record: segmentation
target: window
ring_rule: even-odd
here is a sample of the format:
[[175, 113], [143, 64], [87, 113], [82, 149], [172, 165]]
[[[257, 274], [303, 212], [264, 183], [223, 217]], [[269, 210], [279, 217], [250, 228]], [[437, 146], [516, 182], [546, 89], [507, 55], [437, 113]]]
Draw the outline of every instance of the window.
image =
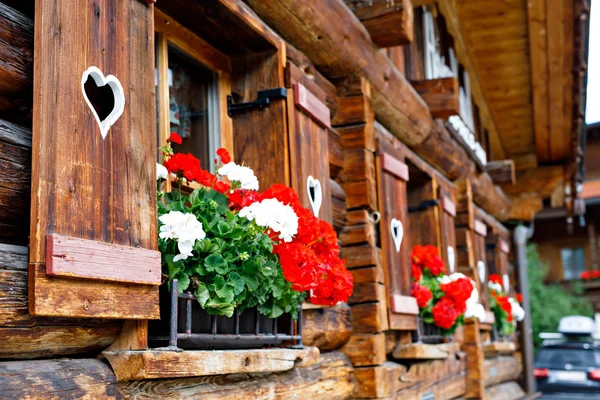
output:
[[584, 248], [561, 248], [561, 260], [563, 271], [563, 279], [576, 279], [579, 277], [580, 273], [586, 270], [585, 257]]
[[155, 10], [156, 48], [156, 63], [155, 78], [157, 89], [157, 147], [162, 146], [172, 131], [178, 133], [184, 141], [181, 145], [173, 144], [174, 151], [178, 153], [190, 153], [200, 159], [202, 168], [215, 172], [213, 160], [217, 149], [223, 146], [231, 148], [231, 121], [226, 112], [226, 96], [230, 90], [230, 59], [206, 42], [159, 10]]

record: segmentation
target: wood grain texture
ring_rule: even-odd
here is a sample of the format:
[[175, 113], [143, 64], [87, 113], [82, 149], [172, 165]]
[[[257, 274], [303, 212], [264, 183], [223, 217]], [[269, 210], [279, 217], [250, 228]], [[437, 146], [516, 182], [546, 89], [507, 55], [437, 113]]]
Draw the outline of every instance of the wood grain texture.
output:
[[183, 398], [196, 399], [216, 398], [226, 400], [244, 400], [252, 398], [260, 399], [266, 397], [275, 400], [285, 400], [296, 397], [311, 400], [342, 400], [350, 398], [357, 384], [352, 373], [352, 367], [347, 358], [341, 353], [334, 352], [322, 355], [318, 363], [310, 367], [296, 368], [290, 371], [277, 374], [237, 375], [226, 375], [181, 379], [170, 379], [151, 381], [117, 382], [114, 374], [108, 364], [98, 359], [64, 359], [29, 362], [0, 362], [0, 383], [4, 390], [3, 395], [9, 398], [74, 398], [97, 399], [101, 398], [114, 399], [128, 398], [147, 399], [179, 399]]
[[31, 316], [28, 311], [27, 251], [27, 247], [0, 244], [0, 335], [3, 339], [0, 343], [0, 359], [29, 359], [70, 355], [92, 352], [98, 352], [109, 346], [116, 338], [121, 330], [122, 321], [84, 320], [71, 318], [51, 319]]
[[321, 102], [318, 97], [311, 92], [307, 87], [300, 83], [294, 83], [294, 105], [305, 112], [317, 123], [324, 127], [330, 127], [331, 119], [330, 112], [325, 103]]
[[419, 343], [413, 343], [411, 344], [399, 344], [394, 350], [392, 354], [393, 358], [399, 360], [413, 360], [446, 359], [456, 354], [459, 350], [459, 345], [456, 343], [447, 343], [434, 345]]
[[33, 74], [33, 21], [27, 16], [5, 4], [0, 2], [0, 54], [2, 54], [0, 65], [0, 111], [0, 117], [14, 121], [28, 121], [31, 117]]
[[301, 362], [308, 367], [317, 363], [319, 359], [319, 350], [314, 347], [307, 347], [300, 350], [283, 348], [279, 349], [213, 351], [155, 351], [151, 350], [129, 351], [106, 351], [102, 353], [111, 365], [118, 381], [178, 378], [237, 373], [257, 373], [286, 371], [294, 368], [295, 364]]
[[341, 304], [333, 307], [318, 309], [303, 310], [302, 336], [304, 345], [317, 347], [321, 351], [328, 351], [335, 350], [343, 346], [349, 339], [352, 332], [352, 324], [350, 306]]
[[153, 285], [161, 285], [161, 266], [160, 255], [158, 251], [123, 246], [70, 237], [54, 233], [47, 237], [46, 273], [50, 276], [78, 278]]
[[[41, 50], [35, 53], [32, 188], [30, 260], [30, 312], [35, 315], [158, 318], [158, 292], [155, 288], [134, 293], [125, 285], [103, 283], [102, 289], [96, 282], [72, 284], [70, 280], [45, 277], [46, 235], [56, 233], [108, 243], [154, 250], [157, 244], [155, 169], [155, 133], [154, 38], [152, 9], [137, 0], [128, 0], [118, 4], [102, 0], [93, 7], [85, 1], [38, 2], [36, 6], [35, 47]], [[126, 103], [124, 112], [103, 141], [95, 120], [83, 98], [81, 87], [81, 74], [91, 65], [98, 66], [106, 75], [113, 74], [122, 82]], [[131, 294], [136, 296], [136, 305], [131, 302]], [[57, 31], [56, 26], [72, 27]], [[118, 25], [121, 29], [105, 29]], [[96, 304], [85, 309], [90, 302]]]
[[516, 345], [514, 342], [502, 341], [495, 341], [484, 345], [484, 350], [486, 357], [501, 354], [508, 354], [516, 352]]
[[[427, 106], [389, 59], [384, 52], [377, 49], [372, 43], [368, 33], [347, 7], [342, 0], [329, 1], [325, 4], [316, 0], [300, 2], [289, 0], [281, 0], [266, 2], [259, 0], [248, 0], [247, 2], [259, 16], [308, 57], [325, 76], [331, 79], [361, 74], [366, 77], [373, 89], [373, 103], [377, 111], [378, 119], [402, 139], [411, 144], [418, 144], [428, 135], [432, 121]], [[345, 21], [345, 24], [332, 24], [331, 21]]]
[[525, 397], [525, 394], [523, 390], [517, 382], [512, 381], [493, 386], [486, 389], [485, 395], [484, 399], [497, 400], [507, 400], [520, 399]]
[[391, 2], [387, 0], [379, 0], [371, 1], [366, 3], [361, 0], [345, 0], [346, 3], [362, 23], [367, 30], [373, 42], [383, 48], [408, 44], [412, 42], [414, 33], [413, 24], [413, 6], [409, 0], [399, 0]]
[[0, 119], [0, 242], [25, 245], [29, 235], [29, 209], [31, 193], [31, 131], [15, 124]]
[[459, 103], [459, 84], [457, 78], [452, 77], [450, 78], [445, 78], [416, 81], [411, 81], [411, 84], [427, 104], [433, 117], [444, 119], [454, 115], [459, 115], [460, 110]]
[[491, 359], [486, 359], [484, 363], [485, 379], [485, 387], [496, 385], [504, 382], [518, 380], [519, 377], [522, 371], [522, 365], [515, 357], [509, 356], [501, 356]]
[[340, 351], [347, 355], [353, 366], [371, 366], [383, 364], [386, 360], [385, 335], [383, 332], [378, 334], [356, 334], [351, 336], [349, 341], [342, 347]]
[[516, 181], [516, 171], [515, 164], [514, 160], [510, 159], [511, 160], [492, 161], [488, 161], [485, 167], [486, 171], [490, 176], [495, 184], [508, 183], [515, 185]]

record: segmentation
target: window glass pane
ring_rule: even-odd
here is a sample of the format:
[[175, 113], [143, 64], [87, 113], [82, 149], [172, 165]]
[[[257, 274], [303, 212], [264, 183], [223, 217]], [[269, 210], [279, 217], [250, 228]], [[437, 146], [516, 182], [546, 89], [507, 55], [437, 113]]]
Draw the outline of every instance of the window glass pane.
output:
[[197, 63], [177, 50], [170, 47], [168, 55], [169, 65], [168, 77], [169, 87], [170, 131], [178, 133], [183, 139], [182, 145], [173, 144], [174, 152], [190, 153], [199, 158], [203, 168], [211, 170], [214, 166], [213, 159], [215, 150], [218, 146], [218, 127], [215, 120], [217, 103], [214, 101], [217, 83], [216, 74]]
[[563, 279], [576, 279], [579, 277], [580, 273], [586, 270], [584, 248], [562, 248], [561, 251], [561, 259], [563, 270]]

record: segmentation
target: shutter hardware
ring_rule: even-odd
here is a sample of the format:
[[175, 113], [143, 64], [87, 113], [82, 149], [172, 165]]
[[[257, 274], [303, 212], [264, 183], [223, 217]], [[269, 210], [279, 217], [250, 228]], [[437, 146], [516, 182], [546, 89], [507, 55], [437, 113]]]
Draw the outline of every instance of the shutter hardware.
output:
[[423, 201], [418, 205], [416, 206], [410, 206], [408, 207], [408, 211], [409, 213], [420, 212], [432, 207], [439, 205], [439, 200], [435, 199], [431, 200], [427, 200]]
[[287, 99], [287, 89], [283, 87], [278, 88], [258, 91], [256, 100], [252, 102], [233, 104], [233, 99], [231, 95], [227, 95], [227, 112], [229, 117], [232, 117], [233, 112], [243, 110], [250, 109], [258, 107], [261, 108], [270, 104], [272, 100], [277, 99]]

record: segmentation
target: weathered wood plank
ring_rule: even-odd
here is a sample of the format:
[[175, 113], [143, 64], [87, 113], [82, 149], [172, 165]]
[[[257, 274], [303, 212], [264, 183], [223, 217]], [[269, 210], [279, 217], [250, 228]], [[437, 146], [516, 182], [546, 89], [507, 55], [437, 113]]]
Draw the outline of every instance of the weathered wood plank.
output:
[[33, 23], [31, 19], [3, 3], [0, 3], [0, 52], [1, 56], [0, 61], [0, 98], [4, 99], [0, 103], [0, 114], [4, 118], [11, 120], [27, 120], [31, 118], [33, 71]]
[[459, 84], [457, 78], [452, 77], [450, 78], [445, 78], [416, 81], [412, 81], [411, 83], [429, 107], [433, 117], [445, 119], [454, 115], [459, 115], [460, 111], [459, 102]]
[[522, 365], [515, 357], [509, 356], [502, 356], [491, 359], [485, 359], [484, 363], [485, 377], [485, 386], [487, 387], [499, 384], [500, 383], [514, 380], [518, 380], [522, 370]]
[[394, 1], [384, 0], [374, 0], [367, 2], [360, 0], [344, 0], [348, 6], [362, 23], [369, 33], [371, 38], [374, 43], [383, 48], [408, 44], [412, 42], [414, 33], [413, 24], [413, 6], [410, 0], [398, 0]]
[[434, 345], [419, 343], [414, 343], [410, 344], [399, 344], [393, 352], [392, 355], [394, 359], [401, 360], [410, 360], [419, 359], [423, 360], [434, 359], [445, 359], [456, 354], [459, 350], [459, 345], [456, 343], [447, 343]]
[[304, 345], [317, 347], [322, 351], [329, 351], [337, 349], [343, 346], [349, 339], [352, 333], [351, 311], [349, 305], [341, 304], [333, 307], [303, 310], [302, 338]]
[[123, 246], [70, 237], [54, 233], [47, 237], [46, 273], [51, 276], [94, 279], [110, 281], [156, 285], [161, 285], [161, 266], [160, 255], [158, 251]]
[[121, 330], [122, 321], [111, 321], [45, 318], [33, 317], [28, 312], [27, 247], [0, 244], [0, 335], [3, 339], [0, 343], [0, 359], [28, 359], [69, 355], [101, 351], [110, 345], [116, 338]]
[[517, 382], [509, 382], [496, 385], [491, 387], [486, 390], [484, 399], [495, 400], [511, 400], [524, 398], [525, 394], [523, 390]]
[[106, 362], [95, 359], [64, 359], [29, 362], [0, 362], [0, 385], [3, 389], [3, 396], [13, 399], [22, 398], [82, 398], [95, 399], [106, 398], [111, 399], [132, 398], [141, 399], [197, 399], [216, 398], [224, 400], [240, 400], [266, 398], [277, 400], [287, 400], [295, 397], [310, 400], [341, 400], [350, 398], [355, 389], [356, 384], [349, 361], [342, 353], [332, 352], [321, 356], [320, 361], [314, 366], [296, 368], [290, 371], [277, 374], [237, 375], [226, 375], [169, 380], [139, 381], [123, 383], [117, 382], [114, 374]]
[[129, 351], [106, 351], [101, 353], [106, 357], [112, 368], [118, 381], [193, 377], [237, 373], [257, 373], [286, 371], [292, 369], [296, 364], [301, 362], [307, 367], [316, 364], [319, 359], [319, 350], [314, 347], [307, 347], [299, 350], [282, 348], [278, 349], [212, 351], [159, 351], [151, 350]]
[[515, 164], [514, 160], [510, 159], [511, 160], [492, 161], [488, 161], [485, 167], [486, 171], [490, 176], [495, 184], [508, 183], [515, 185], [516, 181], [516, 173]]
[[373, 366], [383, 364], [386, 360], [385, 337], [385, 333], [380, 333], [378, 334], [360, 334], [352, 335], [347, 343], [342, 347], [340, 351], [347, 355], [354, 366]]

